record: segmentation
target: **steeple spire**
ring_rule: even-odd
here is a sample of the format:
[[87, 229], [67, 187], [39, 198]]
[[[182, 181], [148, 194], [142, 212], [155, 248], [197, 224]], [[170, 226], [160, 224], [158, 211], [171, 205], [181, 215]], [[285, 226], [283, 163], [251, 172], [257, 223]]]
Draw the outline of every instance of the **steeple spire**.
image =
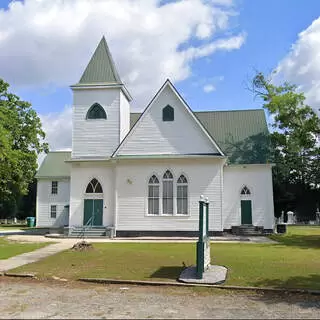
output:
[[92, 57], [81, 78], [78, 84], [84, 85], [97, 84], [122, 84], [121, 80], [117, 71], [109, 49], [106, 40], [104, 36], [103, 36]]

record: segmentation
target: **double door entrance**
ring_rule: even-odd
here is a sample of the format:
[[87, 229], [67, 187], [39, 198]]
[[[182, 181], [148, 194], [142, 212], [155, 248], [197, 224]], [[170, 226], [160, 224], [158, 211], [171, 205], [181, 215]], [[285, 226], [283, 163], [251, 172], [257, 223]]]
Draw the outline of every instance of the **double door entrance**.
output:
[[83, 225], [102, 226], [103, 224], [103, 199], [85, 199], [84, 202], [84, 214]]

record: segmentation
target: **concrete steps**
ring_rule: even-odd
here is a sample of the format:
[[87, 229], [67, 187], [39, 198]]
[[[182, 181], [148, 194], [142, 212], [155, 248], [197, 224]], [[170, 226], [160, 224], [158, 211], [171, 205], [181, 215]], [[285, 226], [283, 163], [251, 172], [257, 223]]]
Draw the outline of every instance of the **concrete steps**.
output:
[[92, 238], [109, 237], [109, 238], [113, 237], [113, 228], [104, 226], [97, 226], [87, 227], [79, 226], [76, 226], [69, 228], [69, 232], [68, 237], [77, 238]]
[[264, 235], [264, 228], [259, 226], [247, 225], [242, 225], [238, 226], [232, 226], [231, 232], [236, 235], [253, 236], [260, 236]]

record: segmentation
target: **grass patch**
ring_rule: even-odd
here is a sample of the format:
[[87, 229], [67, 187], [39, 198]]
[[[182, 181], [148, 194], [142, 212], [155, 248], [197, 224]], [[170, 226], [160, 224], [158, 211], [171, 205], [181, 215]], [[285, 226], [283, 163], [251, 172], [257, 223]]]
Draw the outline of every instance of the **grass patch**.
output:
[[288, 246], [293, 246], [303, 248], [320, 248], [320, 226], [289, 226], [287, 229], [287, 233], [282, 235], [276, 234], [269, 236], [270, 238]]
[[[191, 243], [94, 243], [94, 250], [83, 252], [76, 252], [69, 250], [52, 256], [33, 264], [26, 265], [15, 270], [17, 272], [36, 272], [40, 276], [45, 278], [55, 275], [63, 278], [74, 279], [82, 277], [95, 277], [120, 279], [174, 281], [186, 265], [195, 264], [195, 244]], [[320, 242], [317, 247], [313, 240], [308, 248], [306, 244], [294, 245], [288, 239], [294, 235], [307, 236], [320, 236], [320, 227], [306, 230], [302, 227], [289, 228], [288, 234], [284, 236], [278, 236], [281, 242], [277, 244], [225, 243], [211, 243], [211, 249], [212, 263], [226, 266], [229, 270], [226, 284], [231, 285], [320, 289]], [[310, 242], [307, 237], [306, 243]]]
[[5, 231], [15, 230], [28, 229], [26, 224], [0, 224], [0, 231], [5, 230], [3, 231], [7, 230]]
[[24, 253], [32, 251], [44, 247], [49, 244], [47, 243], [23, 243], [15, 241], [11, 241], [5, 238], [1, 237], [0, 238], [0, 260], [5, 259]]

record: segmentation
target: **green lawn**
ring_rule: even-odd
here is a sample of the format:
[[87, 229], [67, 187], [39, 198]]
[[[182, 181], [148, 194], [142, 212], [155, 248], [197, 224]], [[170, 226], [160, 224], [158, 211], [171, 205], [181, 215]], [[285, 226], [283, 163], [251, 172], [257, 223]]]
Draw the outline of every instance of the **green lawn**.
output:
[[27, 252], [33, 251], [37, 249], [41, 248], [49, 244], [47, 243], [22, 243], [20, 242], [7, 240], [6, 238], [0, 237], [0, 260], [3, 259], [7, 259], [14, 256]]
[[[292, 227], [286, 236], [270, 236], [279, 240], [280, 244], [224, 243], [211, 243], [211, 249], [212, 263], [227, 266], [229, 271], [226, 284], [231, 285], [258, 286], [320, 289], [320, 227]], [[39, 262], [21, 267], [14, 271], [21, 272], [37, 272], [39, 276], [46, 278], [54, 275], [65, 278], [74, 279], [82, 277], [99, 277], [123, 279], [159, 280], [174, 281], [183, 269], [183, 264], [190, 265], [195, 264], [195, 244], [187, 243], [99, 243], [95, 243], [93, 251], [81, 252], [74, 252], [69, 250], [47, 258]], [[305, 244], [301, 239], [305, 237]]]
[[0, 231], [5, 230], [9, 231], [11, 230], [15, 230], [26, 229], [27, 227], [27, 225], [25, 224], [0, 224]]

